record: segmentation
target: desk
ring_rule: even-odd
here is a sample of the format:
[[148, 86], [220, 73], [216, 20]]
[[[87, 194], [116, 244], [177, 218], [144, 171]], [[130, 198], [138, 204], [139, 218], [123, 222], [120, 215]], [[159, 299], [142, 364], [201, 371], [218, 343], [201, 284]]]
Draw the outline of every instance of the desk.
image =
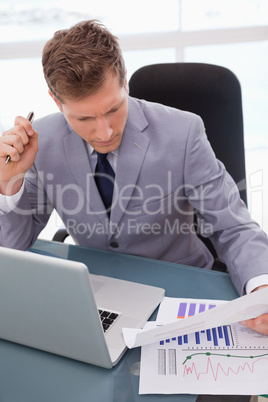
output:
[[[107, 370], [30, 348], [2, 340], [0, 340], [0, 402], [7, 402], [148, 402], [158, 401], [167, 402], [191, 402], [196, 401], [197, 395], [138, 395], [138, 367], [140, 359], [140, 348], [127, 351], [123, 358], [116, 367], [111, 370]], [[222, 299], [230, 300], [238, 296], [232, 284], [228, 274], [132, 256], [71, 245], [38, 240], [30, 251], [67, 259], [81, 261], [87, 265], [91, 273], [100, 274], [166, 288], [166, 296], [173, 297], [180, 297]]]

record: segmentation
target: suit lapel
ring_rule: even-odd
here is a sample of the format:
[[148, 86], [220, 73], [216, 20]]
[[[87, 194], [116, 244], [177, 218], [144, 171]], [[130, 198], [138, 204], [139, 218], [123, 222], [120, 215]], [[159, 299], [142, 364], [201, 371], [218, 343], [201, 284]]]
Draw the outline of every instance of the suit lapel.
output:
[[129, 114], [127, 123], [124, 132], [121, 144], [119, 149], [115, 180], [114, 199], [113, 197], [114, 207], [111, 212], [112, 233], [115, 230], [126, 209], [135, 188], [150, 141], [142, 132], [148, 125], [148, 123], [138, 103], [130, 98], [129, 101]]

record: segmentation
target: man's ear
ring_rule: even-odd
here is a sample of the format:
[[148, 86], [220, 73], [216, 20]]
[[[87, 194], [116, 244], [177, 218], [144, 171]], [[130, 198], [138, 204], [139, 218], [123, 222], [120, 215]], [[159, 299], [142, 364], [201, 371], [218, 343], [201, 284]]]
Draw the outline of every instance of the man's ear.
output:
[[49, 91], [48, 90], [49, 94], [52, 98], [61, 112], [62, 112], [62, 108], [61, 104], [58, 99], [54, 96], [50, 90]]

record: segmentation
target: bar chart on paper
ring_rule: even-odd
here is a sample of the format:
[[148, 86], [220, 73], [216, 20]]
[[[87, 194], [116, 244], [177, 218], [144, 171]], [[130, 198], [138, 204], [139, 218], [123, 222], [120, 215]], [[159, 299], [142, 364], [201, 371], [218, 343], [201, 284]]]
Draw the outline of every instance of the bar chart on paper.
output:
[[[264, 349], [268, 347], [268, 345], [262, 342], [268, 337], [263, 337], [259, 334], [254, 332], [239, 324], [235, 324], [233, 325], [225, 325], [200, 331], [175, 338], [168, 338], [161, 341], [160, 344], [162, 346], [166, 344], [172, 345], [177, 344], [185, 349], [232, 349]], [[198, 301], [194, 299], [182, 299], [165, 298], [164, 302], [161, 305], [157, 319], [157, 321], [164, 323], [173, 321], [176, 319], [183, 319], [203, 312], [213, 308], [222, 303], [221, 301], [217, 301], [213, 302], [209, 300], [204, 300]]]
[[[205, 330], [191, 334], [177, 337], [177, 338], [166, 339], [160, 342], [161, 346], [167, 343], [171, 345], [177, 342], [179, 346], [190, 347], [202, 347], [202, 349], [206, 348], [221, 347], [227, 347], [234, 346], [234, 335], [231, 326], [223, 326], [219, 327]], [[177, 317], [179, 319], [192, 316], [212, 308], [217, 305], [209, 303], [183, 302], [179, 302], [178, 306]]]
[[[230, 325], [225, 325], [175, 337], [166, 338], [155, 344], [142, 347], [142, 352], [140, 386], [140, 393], [189, 393], [238, 394], [259, 394], [268, 392], [268, 337], [252, 331], [237, 323]], [[175, 319], [184, 319], [215, 307], [222, 302], [206, 300], [182, 299], [165, 298], [160, 307], [157, 323], [170, 322]]]

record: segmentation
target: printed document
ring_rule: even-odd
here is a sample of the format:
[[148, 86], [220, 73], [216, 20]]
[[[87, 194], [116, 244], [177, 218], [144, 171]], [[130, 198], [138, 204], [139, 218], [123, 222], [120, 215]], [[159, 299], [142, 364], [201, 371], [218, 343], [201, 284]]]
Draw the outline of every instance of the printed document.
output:
[[[150, 323], [148, 329], [144, 329], [148, 333], [158, 330], [157, 335], [153, 332], [153, 340], [162, 331], [164, 337], [142, 347], [139, 394], [204, 394], [255, 395], [268, 393], [268, 336], [262, 335], [243, 326], [236, 322], [232, 324], [233, 319], [244, 319], [254, 311], [253, 316], [257, 313], [268, 312], [268, 295], [263, 299], [258, 298], [248, 306], [246, 302], [242, 312], [240, 304], [229, 311], [228, 306], [231, 302], [208, 300], [165, 298], [161, 304], [156, 322]], [[183, 324], [198, 316], [200, 320], [195, 320], [195, 330], [187, 333], [181, 329]], [[172, 330], [172, 334], [168, 337], [168, 332], [162, 329], [168, 328], [170, 323], [174, 323], [174, 319], [179, 324], [179, 331]], [[215, 316], [215, 311], [220, 315], [222, 311], [226, 313], [226, 307], [229, 312], [229, 318], [223, 313], [222, 320]], [[200, 321], [203, 314], [209, 317], [205, 320]], [[207, 328], [207, 323], [212, 325]]]
[[188, 315], [187, 319], [182, 320], [176, 319], [176, 316], [171, 317], [169, 322], [167, 318], [161, 323], [158, 318], [158, 324], [164, 324], [151, 329], [138, 329], [124, 328], [123, 333], [125, 342], [128, 347], [131, 348], [157, 342], [161, 341], [163, 339], [175, 336], [183, 335], [219, 326], [232, 324], [244, 320], [257, 317], [265, 313], [268, 313], [268, 287], [227, 302], [218, 304], [215, 308], [209, 308], [199, 311], [200, 314]]

